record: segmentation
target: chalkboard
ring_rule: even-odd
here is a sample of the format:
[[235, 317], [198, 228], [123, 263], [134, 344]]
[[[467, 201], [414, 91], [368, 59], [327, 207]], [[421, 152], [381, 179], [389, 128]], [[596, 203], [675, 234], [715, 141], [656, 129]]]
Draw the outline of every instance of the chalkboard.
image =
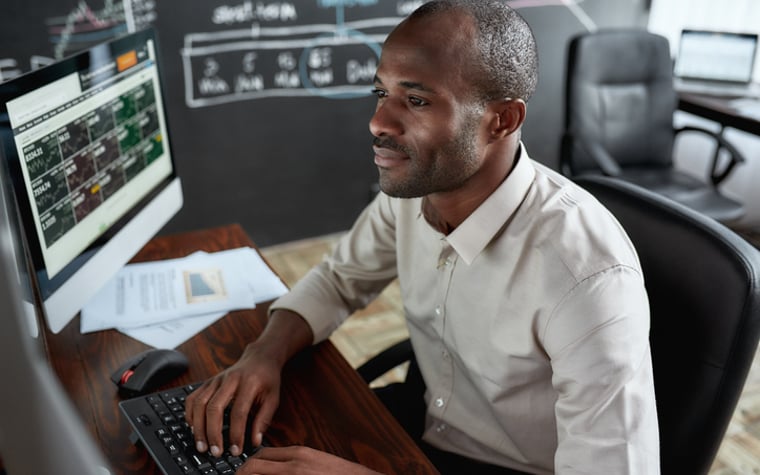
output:
[[365, 0], [306, 0], [273, 2], [245, 0], [189, 2], [185, 0], [70, 1], [50, 0], [12, 1], [4, 7], [0, 27], [0, 78], [6, 79], [103, 40], [152, 25], [158, 32], [171, 139], [179, 174], [184, 182], [185, 206], [165, 231], [179, 231], [239, 221], [260, 245], [345, 230], [368, 201], [377, 173], [373, 164], [368, 122], [374, 107], [371, 87], [382, 43], [390, 30], [421, 2]]
[[[302, 0], [280, 1], [254, 0], [4, 0], [0, 20], [0, 81], [42, 65], [94, 43], [151, 25], [158, 31], [172, 144], [185, 195], [185, 207], [163, 232], [182, 231], [239, 221], [256, 242], [261, 246], [348, 229], [368, 200], [377, 177], [368, 125], [376, 101], [369, 93], [381, 46], [388, 32], [423, 1], [419, 0]], [[562, 91], [565, 47], [568, 36], [590, 28], [639, 24], [646, 19], [644, 0], [509, 0], [531, 24], [538, 40], [541, 65], [539, 89], [530, 103], [523, 137], [533, 158], [555, 167], [562, 120]]]

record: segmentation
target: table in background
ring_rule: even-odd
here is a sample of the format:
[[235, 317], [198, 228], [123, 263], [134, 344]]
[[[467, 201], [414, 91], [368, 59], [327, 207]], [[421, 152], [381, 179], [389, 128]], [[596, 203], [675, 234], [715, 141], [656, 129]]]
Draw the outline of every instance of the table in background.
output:
[[[304, 445], [329, 452], [388, 474], [414, 474], [437, 473], [433, 466], [364, 382], [331, 343], [327, 341], [304, 351], [286, 365], [283, 375], [280, 406], [266, 435], [273, 446]], [[160, 474], [159, 470], [144, 448], [130, 444], [131, 427], [118, 408], [119, 397], [109, 375], [127, 358], [150, 347], [114, 330], [80, 334], [78, 316], [58, 334], [45, 334], [48, 356], [71, 399], [116, 473]], [[190, 360], [189, 371], [163, 389], [207, 379], [236, 361], [247, 344], [260, 334], [265, 323], [268, 302], [250, 310], [232, 312], [178, 347]], [[210, 252], [246, 246], [256, 247], [238, 224], [218, 228], [155, 238], [135, 258], [133, 262], [182, 257], [198, 250]], [[58, 437], [66, 437], [63, 427]]]
[[680, 93], [678, 107], [680, 110], [720, 123], [722, 128], [729, 127], [760, 136], [760, 117], [746, 114], [732, 105], [732, 101], [742, 98], [731, 98], [688, 93]]

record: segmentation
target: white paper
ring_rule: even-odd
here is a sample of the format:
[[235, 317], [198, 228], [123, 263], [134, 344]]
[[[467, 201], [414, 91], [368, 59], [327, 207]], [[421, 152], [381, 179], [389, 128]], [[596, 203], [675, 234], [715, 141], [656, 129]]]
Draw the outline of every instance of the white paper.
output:
[[253, 293], [254, 302], [259, 303], [274, 299], [286, 293], [288, 289], [278, 276], [272, 271], [257, 251], [251, 248], [245, 247], [236, 249], [221, 251], [213, 253], [213, 255], [237, 262], [237, 267], [241, 275], [239, 277], [246, 282]]
[[[190, 324], [163, 325], [167, 322], [192, 316], [224, 314], [230, 311], [255, 307], [255, 303], [278, 297], [288, 290], [279, 278], [271, 271], [258, 253], [249, 247], [211, 253], [199, 252], [184, 258], [126, 265], [98, 294], [81, 312], [81, 332], [85, 333], [109, 328], [130, 329], [141, 327], [136, 333], [152, 341], [155, 335], [166, 333], [166, 328], [175, 328], [175, 334], [185, 334], [184, 328], [196, 328]], [[214, 321], [201, 326], [196, 332]]]
[[155, 348], [168, 349], [173, 349], [178, 346], [218, 320], [227, 314], [223, 312], [213, 314], [187, 317], [173, 320], [157, 324], [134, 328], [118, 328], [119, 331], [135, 339]]

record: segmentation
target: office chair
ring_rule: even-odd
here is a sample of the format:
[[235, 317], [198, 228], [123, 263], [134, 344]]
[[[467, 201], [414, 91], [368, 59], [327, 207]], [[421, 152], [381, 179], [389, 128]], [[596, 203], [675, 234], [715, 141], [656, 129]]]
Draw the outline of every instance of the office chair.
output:
[[[708, 472], [721, 443], [739, 398], [755, 354], [760, 336], [760, 252], [724, 225], [674, 201], [638, 186], [615, 178], [592, 175], [578, 178], [577, 183], [595, 195], [620, 221], [638, 251], [650, 300], [651, 322], [650, 338], [661, 443], [661, 467], [663, 475], [704, 474]], [[383, 373], [381, 362], [386, 356], [381, 352], [358, 370], [368, 382]], [[415, 356], [407, 339], [393, 346], [390, 365]]]
[[[672, 123], [678, 100], [673, 84], [671, 59], [668, 39], [640, 29], [619, 29], [580, 34], [570, 40], [567, 56], [565, 103], [565, 124], [560, 149], [560, 169], [569, 177], [592, 173], [618, 177], [664, 195], [724, 223], [738, 220], [745, 213], [742, 204], [722, 194], [718, 187], [744, 158], [722, 135], [700, 127], [688, 126], [676, 129]], [[709, 174], [704, 180], [674, 168], [673, 153], [675, 138], [686, 132], [708, 135], [716, 144]], [[726, 160], [721, 150], [728, 151]]]

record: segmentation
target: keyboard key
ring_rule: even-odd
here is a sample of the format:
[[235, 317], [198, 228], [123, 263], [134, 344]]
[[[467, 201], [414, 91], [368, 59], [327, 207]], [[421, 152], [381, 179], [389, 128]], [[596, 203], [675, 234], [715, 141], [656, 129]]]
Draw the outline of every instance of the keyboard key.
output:
[[232, 467], [236, 470], [241, 466], [243, 465], [243, 461], [240, 457], [234, 456], [230, 456], [227, 460]]
[[175, 456], [179, 455], [181, 452], [179, 446], [175, 443], [171, 443], [167, 445], [166, 444], [167, 451], [168, 451], [170, 455]]
[[218, 462], [214, 465], [214, 467], [218, 473], [225, 475], [231, 474], [235, 472], [234, 471], [232, 467], [226, 462], [222, 460]]

